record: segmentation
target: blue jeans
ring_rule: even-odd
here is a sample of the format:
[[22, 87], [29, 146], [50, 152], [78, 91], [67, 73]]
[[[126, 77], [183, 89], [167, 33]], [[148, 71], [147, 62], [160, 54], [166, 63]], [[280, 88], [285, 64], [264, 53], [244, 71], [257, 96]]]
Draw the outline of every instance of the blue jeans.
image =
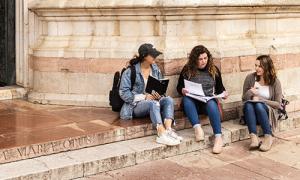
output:
[[257, 121], [261, 126], [264, 134], [272, 134], [271, 127], [269, 120], [268, 111], [268, 107], [263, 103], [246, 102], [244, 105], [244, 114], [245, 120], [247, 124], [250, 133], [258, 134], [257, 133], [257, 128], [256, 130]]
[[145, 100], [138, 102], [136, 106], [134, 107], [133, 114], [134, 117], [145, 117], [149, 115], [153, 125], [155, 128], [157, 125], [158, 124], [163, 124], [163, 121], [166, 119], [170, 119], [174, 120], [174, 102], [172, 98], [170, 97], [162, 97], [159, 101], [153, 100]]
[[[213, 99], [208, 101], [207, 103], [203, 103], [190, 97], [184, 95], [183, 100], [184, 112], [193, 126], [200, 124], [199, 114], [203, 114], [202, 113], [207, 114], [209, 118], [211, 125], [213, 129], [214, 134], [221, 134], [221, 118], [220, 114], [216, 100]], [[201, 113], [201, 108], [201, 107], [203, 107], [205, 111], [203, 112], [203, 108]]]

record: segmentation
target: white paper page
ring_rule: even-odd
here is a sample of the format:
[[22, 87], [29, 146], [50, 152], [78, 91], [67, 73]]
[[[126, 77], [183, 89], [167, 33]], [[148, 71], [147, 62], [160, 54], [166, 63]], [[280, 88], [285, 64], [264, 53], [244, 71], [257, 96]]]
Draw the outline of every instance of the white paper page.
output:
[[195, 99], [206, 103], [208, 100], [203, 96], [199, 96], [188, 93], [185, 95]]
[[225, 92], [222, 92], [221, 94], [213, 96], [216, 98], [221, 98], [225, 97]]
[[187, 80], [184, 80], [185, 87], [188, 91], [189, 93], [201, 96], [205, 96], [203, 89], [201, 84], [192, 82]]
[[186, 95], [193, 98], [201, 101], [206, 103], [208, 101], [215, 98], [217, 99], [221, 99], [221, 98], [225, 97], [225, 92], [221, 93], [221, 94], [210, 97], [208, 96], [200, 96], [188, 93]]

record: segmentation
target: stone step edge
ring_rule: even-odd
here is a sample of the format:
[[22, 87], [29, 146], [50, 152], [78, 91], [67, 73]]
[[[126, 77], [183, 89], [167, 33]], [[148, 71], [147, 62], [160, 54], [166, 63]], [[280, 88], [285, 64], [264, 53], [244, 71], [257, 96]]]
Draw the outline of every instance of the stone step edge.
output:
[[[86, 134], [78, 136], [69, 137], [56, 140], [48, 141], [34, 144], [26, 145], [15, 147], [10, 148], [0, 149], [0, 164], [22, 160], [32, 158], [53, 154], [62, 152], [67, 151], [75, 150], [88, 147], [96, 146], [105, 144], [110, 143], [143, 137], [153, 135], [156, 133], [152, 126], [151, 122], [148, 123], [125, 127], [120, 127], [110, 130], [102, 132], [95, 132], [90, 134]], [[180, 117], [182, 118], [177, 118], [176, 130], [180, 130], [184, 129], [191, 128], [191, 125], [185, 117]], [[209, 122], [208, 118], [202, 115], [202, 124], [206, 126]]]
[[[179, 131], [177, 133], [185, 138], [180, 145], [174, 146], [168, 146], [155, 143], [155, 136], [150, 136], [124, 141], [87, 148], [45, 156], [0, 165], [0, 179], [70, 179], [88, 176], [104, 172], [132, 166], [146, 162], [165, 158], [204, 149], [211, 148], [213, 140], [212, 130], [210, 126], [203, 126], [206, 136], [204, 142], [196, 142], [194, 139], [194, 134], [193, 129], [187, 129]], [[249, 138], [249, 133], [247, 127], [236, 123], [238, 122], [233, 120], [222, 123], [222, 128], [224, 143], [228, 144]], [[286, 130], [300, 127], [300, 119], [299, 116], [296, 118], [290, 119], [280, 122], [280, 131], [286, 131]]]

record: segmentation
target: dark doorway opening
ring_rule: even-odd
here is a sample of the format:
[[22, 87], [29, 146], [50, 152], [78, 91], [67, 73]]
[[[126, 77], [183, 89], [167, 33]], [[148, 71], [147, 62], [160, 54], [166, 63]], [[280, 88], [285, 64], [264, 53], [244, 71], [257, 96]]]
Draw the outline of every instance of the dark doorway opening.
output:
[[15, 0], [0, 0], [0, 87], [9, 85], [13, 85], [16, 84], [16, 80], [15, 51]]

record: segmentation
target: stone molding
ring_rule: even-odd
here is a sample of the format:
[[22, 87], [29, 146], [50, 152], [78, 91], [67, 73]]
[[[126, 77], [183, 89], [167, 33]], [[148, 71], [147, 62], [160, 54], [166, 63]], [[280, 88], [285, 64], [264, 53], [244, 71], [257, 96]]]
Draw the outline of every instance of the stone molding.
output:
[[247, 0], [243, 1], [243, 0], [238, 1], [226, 0], [203, 0], [199, 1], [191, 0], [187, 0], [183, 1], [179, 0], [148, 0], [144, 1], [136, 0], [124, 0], [120, 1], [102, 0], [80, 0], [82, 1], [74, 0], [42, 0], [44, 1], [37, 0], [33, 0], [29, 5], [29, 9], [73, 9], [84, 8], [89, 9], [108, 8], [112, 9], [125, 8], [157, 8], [161, 7], [166, 8], [172, 8], [185, 7], [183, 8], [191, 7], [195, 8], [202, 7], [215, 7], [219, 6], [230, 7], [254, 7], [277, 6], [293, 6], [300, 5], [299, 1], [293, 0], [284, 0], [286, 1], [278, 0], [263, 0], [265, 1], [257, 0]]

